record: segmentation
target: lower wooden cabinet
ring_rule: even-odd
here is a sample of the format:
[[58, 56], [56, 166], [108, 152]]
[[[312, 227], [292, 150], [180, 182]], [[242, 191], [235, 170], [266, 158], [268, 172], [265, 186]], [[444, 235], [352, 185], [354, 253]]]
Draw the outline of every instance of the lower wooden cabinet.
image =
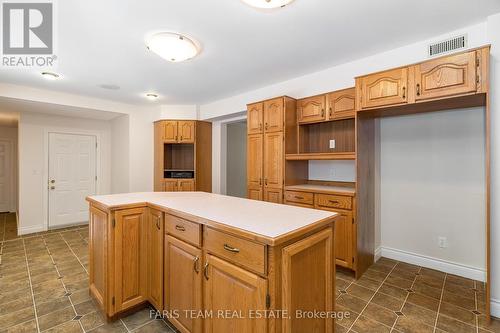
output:
[[114, 281], [115, 291], [114, 310], [117, 312], [128, 309], [147, 300], [148, 273], [147, 242], [147, 223], [148, 221], [147, 208], [134, 208], [132, 209], [120, 210], [115, 213], [114, 242]]
[[353, 268], [353, 246], [354, 242], [353, 237], [353, 217], [351, 212], [345, 212], [337, 211], [341, 216], [337, 219], [335, 227], [335, 248], [336, 264], [348, 268]]
[[[258, 319], [250, 315], [251, 311], [266, 310], [267, 280], [216, 257], [211, 255], [207, 255], [204, 267], [204, 304], [205, 310], [215, 314], [220, 313], [219, 311], [229, 310], [225, 316], [215, 316], [205, 319], [205, 333], [228, 333], [237, 332], [260, 333], [267, 332], [267, 323], [266, 319]], [[227, 315], [235, 317], [227, 317]]]
[[197, 333], [202, 332], [202, 322], [201, 318], [196, 318], [202, 308], [202, 252], [201, 250], [171, 236], [165, 236], [165, 262], [164, 289], [165, 309], [170, 315], [170, 321], [183, 333]]
[[195, 191], [195, 180], [193, 179], [167, 179], [169, 180], [164, 180], [164, 187], [163, 187], [165, 192], [169, 192], [190, 191]]
[[163, 309], [163, 253], [164, 225], [163, 212], [153, 209], [149, 209], [147, 233], [148, 255], [148, 299], [153, 306], [158, 309]]
[[265, 188], [264, 189], [264, 201], [275, 203], [283, 203], [283, 192], [281, 189]]
[[260, 187], [257, 189], [252, 188], [248, 187], [247, 192], [247, 197], [248, 199], [257, 200], [263, 200], [263, 192], [262, 187]]

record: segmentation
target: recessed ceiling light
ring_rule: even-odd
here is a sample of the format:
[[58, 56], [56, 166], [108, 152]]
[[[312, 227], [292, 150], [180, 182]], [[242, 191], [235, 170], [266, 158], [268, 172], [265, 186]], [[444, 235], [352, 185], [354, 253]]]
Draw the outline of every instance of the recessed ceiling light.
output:
[[50, 80], [55, 80], [61, 77], [59, 76], [61, 75], [51, 72], [42, 72], [41, 74], [45, 79]]
[[272, 9], [286, 6], [287, 5], [294, 1], [295, 0], [241, 0], [244, 2], [249, 5], [253, 7], [264, 9]]
[[100, 88], [110, 90], [119, 90], [120, 88], [120, 86], [113, 84], [103, 84], [99, 85]]
[[151, 100], [155, 100], [159, 97], [158, 94], [152, 93], [148, 93], [144, 96], [147, 96], [145, 97]]
[[197, 42], [190, 38], [176, 33], [168, 32], [161, 32], [153, 35], [146, 41], [147, 48], [166, 60], [173, 62], [179, 62], [191, 59], [198, 55], [199, 51], [199, 46]]

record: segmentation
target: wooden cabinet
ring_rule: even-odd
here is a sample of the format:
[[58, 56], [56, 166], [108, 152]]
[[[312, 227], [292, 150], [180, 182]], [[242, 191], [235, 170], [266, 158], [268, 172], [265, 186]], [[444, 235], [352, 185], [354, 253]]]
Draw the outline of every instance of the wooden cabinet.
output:
[[153, 209], [149, 209], [148, 218], [147, 234], [148, 256], [148, 301], [157, 309], [163, 309], [163, 251], [164, 227], [163, 212]]
[[176, 143], [178, 140], [178, 125], [177, 121], [164, 121], [163, 124], [163, 134], [162, 138], [164, 142], [169, 143]]
[[447, 97], [462, 94], [470, 93], [476, 91], [476, 81], [477, 77], [476, 70], [476, 51], [466, 53], [458, 54], [432, 60], [419, 64], [415, 65], [415, 98], [417, 101], [426, 99]]
[[167, 192], [190, 191], [195, 191], [195, 180], [193, 179], [166, 179], [165, 178], [164, 183], [163, 191]]
[[262, 187], [260, 187], [256, 189], [252, 188], [248, 188], [247, 191], [247, 197], [248, 199], [257, 200], [264, 200], [263, 195], [263, 191]]
[[225, 333], [236, 332], [263, 333], [267, 332], [267, 323], [266, 319], [260, 319], [247, 315], [254, 310], [266, 310], [267, 280], [216, 257], [212, 255], [207, 254], [204, 269], [204, 307], [206, 311], [211, 311], [215, 312], [229, 310], [234, 314], [233, 310], [244, 315], [244, 318], [230, 317], [223, 318], [218, 316], [208, 317], [205, 321], [205, 333]]
[[408, 68], [405, 67], [386, 71], [374, 74], [360, 79], [361, 105], [362, 108], [368, 108], [392, 105], [406, 103], [408, 95]]
[[[333, 258], [333, 234], [332, 229], [327, 229], [291, 245], [283, 249], [283, 272], [282, 301], [283, 309], [291, 314], [297, 311], [322, 311], [329, 313], [334, 310], [335, 284]], [[334, 318], [315, 318], [299, 319], [292, 315], [291, 319], [283, 321], [283, 332], [334, 332]], [[304, 288], [304, 281], [315, 281]], [[313, 260], [316, 265], [310, 265]]]
[[90, 208], [89, 229], [89, 237], [92, 241], [89, 245], [89, 260], [90, 264], [89, 279], [89, 288], [100, 308], [109, 314], [107, 311], [106, 306], [109, 302], [108, 298], [113, 297], [108, 294], [107, 286], [108, 253], [108, 239], [110, 226], [108, 222], [108, 214], [105, 212], [95, 207], [91, 206]]
[[264, 201], [275, 203], [283, 203], [283, 193], [282, 189], [270, 188], [264, 188]]
[[115, 313], [130, 308], [147, 300], [148, 273], [147, 268], [148, 263], [147, 231], [147, 223], [148, 217], [146, 208], [131, 208], [133, 209], [120, 210], [115, 213], [114, 242], [114, 266], [115, 306]]
[[168, 319], [183, 333], [202, 333], [202, 323], [201, 318], [195, 318], [203, 308], [202, 301], [202, 251], [199, 249], [173, 237], [167, 235], [165, 238], [165, 264], [164, 287], [165, 310], [175, 314]]
[[264, 124], [265, 132], [278, 132], [283, 131], [284, 119], [284, 107], [283, 102], [284, 104], [283, 98], [275, 98], [277, 99], [269, 100], [264, 102]]
[[178, 187], [179, 191], [185, 191], [183, 192], [190, 191], [195, 191], [195, 181], [192, 179], [179, 179], [178, 182]]
[[178, 142], [181, 143], [194, 143], [195, 141], [195, 122], [193, 121], [178, 121]]
[[263, 164], [264, 184], [264, 188], [268, 188], [281, 189], [283, 186], [283, 166], [284, 154], [283, 147], [284, 145], [282, 132], [274, 132], [264, 134], [264, 159]]
[[262, 187], [263, 183], [263, 136], [259, 134], [253, 134], [247, 136], [247, 181], [248, 189], [258, 189]]
[[258, 134], [263, 133], [263, 117], [264, 117], [263, 113], [264, 107], [263, 103], [257, 103], [248, 105], [247, 112], [247, 135], [254, 134]]
[[317, 122], [326, 120], [326, 111], [325, 113], [326, 105], [326, 99], [325, 95], [318, 95], [298, 100], [298, 104], [297, 108], [298, 112], [298, 122], [300, 123]]
[[355, 117], [355, 88], [351, 88], [337, 91], [327, 94], [328, 116], [328, 120], [335, 120], [353, 118]]
[[336, 263], [341, 266], [348, 268], [353, 268], [353, 249], [354, 245], [353, 238], [353, 217], [352, 212], [335, 211], [341, 215], [337, 220], [335, 226], [335, 251]]
[[164, 186], [163, 191], [168, 192], [174, 192], [178, 190], [178, 180], [176, 179], [166, 179], [168, 180], [164, 180]]

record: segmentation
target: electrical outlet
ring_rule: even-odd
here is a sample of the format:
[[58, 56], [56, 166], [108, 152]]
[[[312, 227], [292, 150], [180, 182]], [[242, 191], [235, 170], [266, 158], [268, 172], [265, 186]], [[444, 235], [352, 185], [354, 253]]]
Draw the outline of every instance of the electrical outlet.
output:
[[440, 248], [446, 248], [448, 247], [447, 238], [442, 236], [438, 237], [438, 244]]
[[331, 149], [335, 149], [335, 144], [336, 144], [335, 140], [329, 140], [329, 148]]

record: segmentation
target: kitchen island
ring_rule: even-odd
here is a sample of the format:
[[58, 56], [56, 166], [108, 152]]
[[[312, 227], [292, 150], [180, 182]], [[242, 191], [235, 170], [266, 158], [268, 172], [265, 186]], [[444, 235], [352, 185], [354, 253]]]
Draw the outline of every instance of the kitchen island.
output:
[[149, 303], [182, 332], [256, 332], [333, 332], [335, 264], [333, 233], [337, 213], [270, 203], [201, 192], [146, 192], [87, 197], [90, 207], [90, 292], [110, 321], [125, 313], [137, 310]]

